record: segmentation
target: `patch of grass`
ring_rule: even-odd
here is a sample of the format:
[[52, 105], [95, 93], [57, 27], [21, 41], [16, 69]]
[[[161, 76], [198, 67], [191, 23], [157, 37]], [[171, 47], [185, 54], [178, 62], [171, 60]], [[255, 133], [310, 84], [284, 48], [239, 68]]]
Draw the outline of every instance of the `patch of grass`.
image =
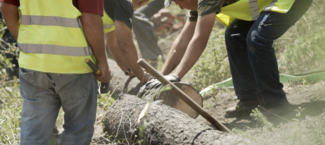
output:
[[225, 45], [224, 37], [224, 33], [225, 29], [213, 28], [213, 30], [210, 36], [208, 45], [199, 60], [191, 70], [190, 72], [192, 77], [191, 79], [191, 83], [196, 90], [200, 90], [212, 84], [219, 82], [228, 78], [231, 77], [229, 65], [226, 48]]
[[156, 64], [157, 62], [157, 69], [159, 72], [162, 68], [164, 63], [163, 60], [162, 56], [160, 55], [158, 58]]
[[138, 141], [137, 139], [137, 144], [142, 145], [146, 145], [146, 141], [147, 141], [146, 137], [144, 135], [144, 130], [148, 123], [145, 119], [142, 125], [140, 125], [139, 130], [139, 136], [140, 134]]
[[20, 117], [22, 105], [22, 100], [19, 93], [19, 87], [13, 86], [15, 87], [1, 87], [0, 85], [0, 95], [1, 99], [6, 103], [0, 103], [0, 115], [1, 113], [0, 122], [0, 144], [19, 144], [20, 134], [20, 129], [21, 115]]
[[[1, 44], [0, 47], [0, 115], [1, 113], [0, 122], [0, 144], [19, 144], [20, 136], [20, 128], [21, 116], [22, 100], [20, 96], [19, 89], [19, 85], [17, 80], [7, 81], [8, 77], [6, 70], [14, 68], [11, 63], [11, 59], [6, 57], [8, 54], [17, 55], [19, 50], [15, 47], [9, 44], [9, 48], [5, 49]], [[1, 21], [0, 23], [0, 30], [5, 26]], [[3, 36], [3, 31], [0, 31], [0, 36]], [[0, 38], [1, 42], [4, 41]]]
[[293, 26], [278, 40], [275, 42], [275, 46], [277, 54], [278, 60], [279, 68], [282, 73], [286, 73], [293, 74], [302, 73], [312, 71], [325, 69], [323, 65], [325, 61], [325, 51], [323, 48], [323, 43], [325, 40], [325, 25], [324, 27], [325, 17], [319, 14], [325, 13], [324, 4], [325, 6], [325, 1], [319, 0], [314, 0], [312, 5], [305, 15]]
[[104, 109], [104, 111], [107, 111], [110, 106], [114, 103], [115, 100], [112, 96], [111, 98], [111, 93], [109, 92], [110, 93], [99, 95], [100, 97], [96, 100], [98, 100], [98, 104], [100, 107]]
[[258, 128], [251, 128], [247, 127], [242, 129], [235, 128], [231, 130], [235, 133], [245, 137], [252, 141], [256, 144], [265, 145], [275, 145], [273, 144], [282, 145], [303, 145], [310, 144], [321, 145], [325, 144], [325, 122], [322, 120], [325, 119], [325, 114], [323, 113], [316, 117], [308, 117], [308, 116], [304, 119], [301, 118], [301, 114], [305, 109], [300, 107], [301, 108], [295, 109], [297, 118], [283, 124], [279, 124], [278, 126], [272, 126], [270, 122], [258, 111], [254, 110], [252, 114], [251, 114], [258, 123]]
[[270, 122], [269, 121], [266, 116], [261, 113], [258, 108], [255, 108], [250, 115], [250, 116], [254, 118], [252, 119], [258, 123], [256, 124], [260, 126], [264, 129], [262, 130], [270, 130], [273, 126], [274, 125]]

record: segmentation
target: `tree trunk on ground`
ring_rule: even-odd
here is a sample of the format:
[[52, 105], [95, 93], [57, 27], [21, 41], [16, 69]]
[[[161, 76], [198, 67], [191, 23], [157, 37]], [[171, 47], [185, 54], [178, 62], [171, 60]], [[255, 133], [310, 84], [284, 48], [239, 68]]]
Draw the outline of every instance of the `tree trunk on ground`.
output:
[[[177, 110], [163, 104], [155, 102], [151, 103], [148, 108], [145, 116], [141, 118], [139, 122], [138, 121], [140, 115], [143, 111], [148, 102], [128, 94], [122, 96], [117, 100], [114, 103], [109, 109], [103, 121], [105, 126], [105, 130], [111, 137], [111, 139], [126, 139], [131, 145], [132, 141], [142, 140], [147, 144], [211, 144], [215, 145], [220, 144], [252, 144], [251, 142], [237, 135], [219, 131], [212, 127], [201, 123], [191, 118], [187, 115]], [[143, 131], [139, 131], [141, 127]]]

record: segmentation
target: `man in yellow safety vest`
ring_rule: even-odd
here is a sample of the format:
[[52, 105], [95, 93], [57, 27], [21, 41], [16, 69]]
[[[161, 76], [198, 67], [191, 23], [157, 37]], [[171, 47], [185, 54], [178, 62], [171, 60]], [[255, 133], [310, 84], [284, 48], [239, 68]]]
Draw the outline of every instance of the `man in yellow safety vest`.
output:
[[[181, 33], [174, 42], [164, 65], [162, 71], [166, 78], [172, 81], [179, 81], [191, 68], [196, 62], [205, 48], [216, 18], [223, 24], [227, 26], [225, 34], [225, 38], [230, 66], [235, 92], [239, 100], [238, 104], [234, 107], [227, 110], [226, 117], [237, 117], [249, 115], [251, 111], [259, 105], [267, 109], [272, 112], [280, 115], [292, 109], [283, 90], [283, 86], [279, 80], [279, 73], [274, 50], [272, 46], [273, 42], [286, 32], [310, 7], [312, 0], [169, 0], [165, 0], [165, 6], [169, 6], [172, 1], [179, 5], [181, 9], [189, 9], [189, 19], [186, 23]], [[146, 84], [146, 88], [150, 89], [161, 84], [158, 80], [152, 80]], [[173, 75], [169, 75], [175, 67], [176, 69]], [[266, 112], [262, 111], [265, 115], [271, 115]]]
[[[110, 74], [104, 44], [103, 23], [101, 17], [103, 14], [103, 0], [29, 0], [25, 1], [13, 0], [0, 0], [4, 2], [1, 9], [9, 29], [17, 41], [20, 51], [19, 61], [20, 69], [20, 75], [19, 73], [21, 94], [23, 101], [21, 119], [21, 140], [20, 144], [24, 145], [41, 144], [49, 144], [51, 133], [55, 124], [61, 106], [64, 112], [64, 129], [59, 140], [59, 144], [90, 144], [94, 129], [94, 125], [96, 117], [97, 95], [97, 80], [101, 82], [106, 83], [110, 81]], [[91, 68], [83, 60], [87, 58], [93, 61], [101, 71], [101, 75], [96, 77]]]

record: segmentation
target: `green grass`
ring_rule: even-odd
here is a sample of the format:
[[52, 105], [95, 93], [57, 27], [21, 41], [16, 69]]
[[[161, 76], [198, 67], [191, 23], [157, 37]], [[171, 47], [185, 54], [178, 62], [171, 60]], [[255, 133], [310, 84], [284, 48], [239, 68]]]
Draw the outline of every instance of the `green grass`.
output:
[[21, 116], [20, 118], [22, 104], [22, 100], [19, 93], [19, 87], [15, 86], [8, 86], [6, 87], [1, 87], [0, 90], [0, 97], [5, 103], [0, 104], [0, 115], [1, 113], [0, 122], [0, 144], [17, 144], [19, 143], [20, 135], [20, 124]]
[[231, 77], [229, 65], [226, 48], [225, 45], [224, 37], [224, 33], [225, 29], [215, 28], [214, 28], [210, 36], [209, 41], [209, 42], [206, 49], [203, 53], [199, 60], [196, 64], [191, 70], [190, 72], [192, 77], [191, 80], [191, 84], [198, 90], [200, 90], [212, 84], [219, 82], [228, 78]]
[[110, 106], [114, 103], [115, 99], [112, 97], [110, 91], [109, 93], [100, 95], [100, 97], [98, 99], [98, 103], [99, 107], [103, 109], [105, 111], [107, 111]]
[[[8, 77], [9, 76], [5, 73], [7, 68], [11, 68], [14, 66], [10, 63], [10, 59], [5, 57], [5, 53], [17, 54], [18, 50], [18, 49], [12, 46], [7, 50], [3, 50], [1, 45], [0, 48], [0, 115], [1, 113], [0, 122], [0, 144], [19, 144], [20, 136], [20, 127], [21, 117], [20, 117], [22, 105], [22, 100], [20, 96], [19, 89], [19, 85], [17, 80], [9, 81], [5, 81]], [[0, 30], [5, 27], [5, 26], [2, 20], [0, 23]], [[4, 31], [0, 31], [0, 36], [1, 38], [4, 32]]]
[[280, 72], [283, 73], [295, 74], [325, 69], [324, 63], [325, 61], [325, 50], [323, 44], [325, 40], [325, 15], [319, 15], [325, 13], [324, 4], [325, 6], [325, 1], [319, 0], [314, 0], [312, 5], [305, 15], [293, 26], [289, 30], [289, 31], [282, 36], [274, 45], [276, 49]]
[[274, 126], [261, 114], [255, 110], [251, 115], [257, 122], [255, 122], [258, 127], [256, 128], [235, 128], [231, 131], [242, 136], [260, 145], [275, 145], [273, 144], [282, 145], [321, 145], [325, 144], [325, 122], [323, 121], [325, 114], [323, 113], [316, 117], [311, 117], [301, 118], [300, 114], [304, 111], [304, 108], [297, 108], [296, 111], [296, 116], [297, 117], [286, 123], [280, 124], [278, 126]]

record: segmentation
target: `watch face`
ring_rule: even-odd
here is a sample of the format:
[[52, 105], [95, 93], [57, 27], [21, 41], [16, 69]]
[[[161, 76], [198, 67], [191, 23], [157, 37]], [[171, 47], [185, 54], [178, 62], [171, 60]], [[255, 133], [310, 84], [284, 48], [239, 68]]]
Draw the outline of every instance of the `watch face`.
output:
[[129, 69], [128, 68], [126, 72], [125, 70], [125, 75], [130, 75], [128, 74], [132, 71]]

